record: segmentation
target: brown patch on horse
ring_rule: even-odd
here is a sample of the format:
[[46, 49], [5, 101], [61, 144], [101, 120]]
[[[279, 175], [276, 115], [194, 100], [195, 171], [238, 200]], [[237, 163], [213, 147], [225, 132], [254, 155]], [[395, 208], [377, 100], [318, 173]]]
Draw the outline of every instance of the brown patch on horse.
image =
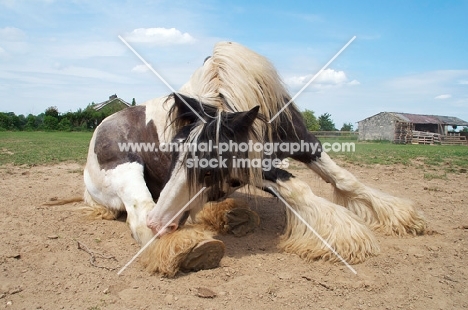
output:
[[94, 151], [97, 156], [98, 162], [101, 168], [107, 170], [112, 169], [123, 163], [134, 162], [144, 163], [140, 158], [145, 156], [144, 152], [138, 152], [131, 150], [122, 152], [119, 148], [119, 143], [154, 143], [159, 144], [156, 129], [153, 122], [146, 124], [146, 106], [135, 106], [123, 110], [113, 115], [101, 123], [97, 130], [94, 148]]
[[[141, 164], [144, 168], [144, 175], [147, 186], [152, 194], [154, 199], [158, 198], [160, 193], [164, 186], [166, 178], [169, 173], [171, 162], [171, 154], [168, 152], [158, 152], [159, 146], [158, 134], [153, 119], [146, 124], [146, 106], [137, 106], [127, 108], [113, 115], [100, 124], [97, 129], [94, 149], [100, 168], [107, 170], [113, 169], [122, 164], [135, 162]], [[122, 152], [119, 148], [119, 143], [154, 144], [154, 150], [146, 150], [143, 148], [139, 151], [130, 149]]]

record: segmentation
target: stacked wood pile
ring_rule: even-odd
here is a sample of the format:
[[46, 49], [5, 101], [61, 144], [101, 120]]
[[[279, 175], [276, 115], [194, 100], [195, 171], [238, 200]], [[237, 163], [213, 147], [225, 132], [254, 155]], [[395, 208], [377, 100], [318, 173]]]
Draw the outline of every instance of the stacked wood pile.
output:
[[414, 124], [410, 123], [399, 122], [395, 124], [395, 134], [393, 142], [397, 144], [406, 144], [412, 142], [412, 135], [413, 125]]

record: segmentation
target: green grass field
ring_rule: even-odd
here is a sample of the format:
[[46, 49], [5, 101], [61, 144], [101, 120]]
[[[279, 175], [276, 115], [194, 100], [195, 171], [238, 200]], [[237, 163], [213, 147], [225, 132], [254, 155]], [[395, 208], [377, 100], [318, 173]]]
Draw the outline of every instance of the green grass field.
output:
[[52, 164], [65, 161], [73, 161], [81, 163], [85, 163], [89, 144], [92, 134], [91, 132], [6, 132], [0, 132], [0, 165], [10, 164], [19, 165], [33, 165]]
[[[85, 164], [89, 142], [92, 136], [92, 132], [0, 132], [0, 165], [10, 164], [19, 165], [33, 165], [52, 164], [65, 161], [73, 161]], [[422, 168], [428, 168], [440, 170], [444, 173], [458, 172], [468, 168], [468, 146], [397, 145], [390, 143], [374, 143], [350, 141], [355, 143], [355, 152], [329, 153], [334, 158], [338, 158], [350, 163], [364, 165], [373, 165], [377, 164], [386, 165], [400, 164]], [[347, 142], [342, 140], [320, 139], [324, 142]], [[441, 176], [440, 173], [433, 176]], [[432, 177], [429, 172], [428, 178]]]
[[430, 166], [437, 166], [450, 165], [464, 167], [468, 165], [468, 146], [451, 146], [429, 145], [407, 145], [387, 143], [374, 143], [360, 142], [355, 144], [355, 152], [339, 153], [335, 155], [347, 161], [368, 164], [399, 164], [408, 165], [417, 162]]

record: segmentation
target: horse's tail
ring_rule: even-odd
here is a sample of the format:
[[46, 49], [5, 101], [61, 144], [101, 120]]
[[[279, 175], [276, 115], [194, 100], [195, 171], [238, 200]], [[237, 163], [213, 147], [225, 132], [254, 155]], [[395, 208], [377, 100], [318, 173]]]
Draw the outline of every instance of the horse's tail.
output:
[[82, 196], [77, 196], [75, 197], [64, 199], [59, 200], [51, 199], [51, 201], [41, 204], [44, 206], [48, 206], [63, 205], [75, 202], [81, 202], [84, 200]]

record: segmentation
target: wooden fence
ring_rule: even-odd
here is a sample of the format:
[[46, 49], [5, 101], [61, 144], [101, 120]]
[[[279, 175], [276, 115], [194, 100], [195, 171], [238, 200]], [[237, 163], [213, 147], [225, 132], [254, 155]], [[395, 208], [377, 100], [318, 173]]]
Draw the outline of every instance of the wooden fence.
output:
[[447, 135], [443, 135], [435, 133], [418, 131], [412, 130], [412, 137], [411, 144], [427, 144], [434, 145], [432, 144], [451, 145], [467, 145], [467, 141], [466, 137], [457, 133], [450, 133]]
[[345, 140], [357, 140], [359, 135], [360, 134], [356, 131], [311, 131], [312, 134], [319, 138], [342, 139]]

